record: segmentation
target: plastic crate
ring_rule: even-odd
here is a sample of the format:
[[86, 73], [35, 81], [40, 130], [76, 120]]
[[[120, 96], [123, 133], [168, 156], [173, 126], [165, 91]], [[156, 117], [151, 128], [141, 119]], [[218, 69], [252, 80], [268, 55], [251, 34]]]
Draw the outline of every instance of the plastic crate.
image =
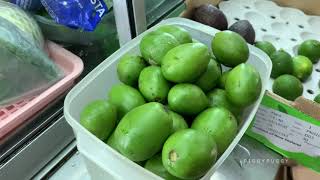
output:
[[50, 58], [64, 71], [65, 77], [43, 92], [37, 96], [22, 100], [16, 103], [12, 104], [0, 109], [0, 139], [10, 132], [12, 130], [28, 119], [64, 92], [72, 87], [76, 78], [80, 75], [83, 70], [83, 63], [81, 59], [67, 50], [52, 42], [48, 41], [46, 44], [48, 53]]
[[[182, 18], [172, 18], [163, 21], [140, 35], [126, 44], [103, 62], [97, 67], [70, 91], [65, 100], [64, 113], [67, 121], [72, 127], [76, 137], [78, 149], [83, 156], [85, 164], [92, 179], [106, 179], [110, 180], [115, 179], [119, 180], [122, 179], [139, 180], [146, 179], [162, 179], [137, 164], [131, 161], [114, 150], [81, 126], [79, 122], [81, 110], [91, 101], [99, 99], [105, 99], [112, 85], [119, 83], [116, 72], [117, 62], [122, 56], [128, 53], [135, 54], [140, 54], [139, 47], [139, 43], [142, 37], [146, 34], [157, 29], [161, 25], [176, 25], [185, 28], [191, 35], [195, 39], [205, 44], [211, 48], [211, 40], [215, 33], [220, 31], [190, 20]], [[248, 62], [256, 68], [260, 74], [262, 81], [262, 90], [258, 100], [244, 111], [243, 122], [240, 126], [238, 133], [228, 148], [217, 161], [206, 175], [201, 179], [210, 179], [211, 176], [229, 155], [241, 138], [252, 121], [263, 96], [270, 76], [272, 64], [268, 56], [260, 50], [250, 45], [249, 44], [250, 54]]]

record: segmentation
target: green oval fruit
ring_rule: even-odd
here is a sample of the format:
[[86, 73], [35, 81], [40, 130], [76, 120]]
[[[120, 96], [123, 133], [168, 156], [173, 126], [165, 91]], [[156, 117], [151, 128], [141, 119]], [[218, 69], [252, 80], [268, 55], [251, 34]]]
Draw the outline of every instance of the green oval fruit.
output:
[[221, 65], [215, 61], [216, 60], [211, 59], [208, 65], [207, 69], [199, 78], [196, 82], [195, 84], [201, 88], [204, 92], [206, 92], [214, 88], [217, 84], [221, 75]]
[[115, 127], [116, 126], [117, 118], [117, 111], [115, 106], [104, 100], [97, 100], [88, 104], [82, 111], [80, 117], [80, 124], [97, 137], [102, 140], [103, 140], [107, 139]]
[[215, 89], [211, 91], [207, 94], [207, 95], [209, 102], [209, 107], [223, 107], [227, 109], [233, 113], [234, 115], [238, 115], [241, 114], [242, 108], [240, 108], [234, 105], [228, 100], [227, 95], [225, 91], [226, 90], [220, 89]]
[[210, 168], [215, 162], [217, 157], [217, 149], [215, 141], [210, 136], [203, 132], [192, 129], [186, 129], [177, 132], [173, 134], [168, 138], [163, 147], [162, 154], [162, 161], [164, 166], [169, 173], [177, 177], [184, 179], [197, 179], [205, 175]]
[[280, 76], [274, 81], [273, 86], [272, 88], [274, 93], [288, 100], [294, 101], [297, 97], [301, 96], [303, 92], [303, 86], [301, 82], [294, 76], [285, 74]]
[[172, 111], [169, 111], [169, 115], [171, 118], [173, 122], [172, 130], [171, 133], [173, 133], [179, 130], [186, 129], [188, 128], [188, 125], [183, 117], [184, 116], [179, 115], [179, 114]]
[[167, 111], [163, 105], [155, 102], [151, 102], [140, 106], [133, 109], [124, 116], [115, 130], [114, 134], [115, 142], [120, 153], [128, 158], [133, 161], [142, 161], [146, 160], [150, 158], [154, 155], [161, 150], [163, 144], [171, 132], [172, 126], [172, 121]]
[[308, 57], [313, 63], [317, 63], [319, 61], [320, 57], [320, 42], [316, 40], [305, 40], [298, 48], [298, 55], [302, 55]]
[[143, 104], [145, 104], [145, 101], [143, 97], [138, 90], [127, 85], [121, 84], [120, 84], [112, 87], [108, 94], [108, 98], [109, 102], [115, 105], [117, 109], [118, 117], [118, 119], [120, 119], [128, 112], [132, 109]]
[[154, 31], [149, 33], [143, 37], [140, 43], [140, 51], [142, 55], [142, 57], [146, 60], [151, 64], [161, 64], [162, 58], [166, 55], [168, 51], [175, 47], [179, 45], [179, 43], [171, 34], [163, 32], [158, 31]]
[[167, 99], [167, 96], [170, 89], [170, 84], [163, 76], [161, 70], [161, 68], [157, 66], [150, 66], [144, 69], [143, 69], [139, 77], [139, 89], [141, 93], [148, 101], [163, 102]]
[[318, 94], [314, 99], [314, 101], [320, 104], [320, 94]]
[[137, 56], [129, 55], [124, 55], [120, 60], [117, 66], [117, 73], [120, 81], [124, 83], [125, 84], [132, 86], [136, 86], [137, 85], [139, 76], [141, 71], [146, 67], [146, 63], [145, 62], [141, 57]]
[[199, 114], [195, 119], [192, 124], [191, 128], [197, 130], [207, 133], [214, 139], [217, 145], [219, 155], [222, 155], [229, 145], [233, 140], [237, 133], [237, 121], [236, 119], [230, 111], [223, 107], [213, 107], [215, 108], [211, 108], [207, 109]]
[[205, 94], [198, 86], [191, 84], [178, 84], [176, 85], [170, 89], [168, 96], [168, 103], [170, 108], [174, 111], [184, 115], [195, 115], [202, 111], [203, 110], [208, 106], [208, 100]]
[[312, 74], [313, 66], [312, 62], [308, 58], [304, 56], [299, 55], [292, 58], [293, 64], [293, 72], [292, 74], [296, 77], [303, 81], [304, 81]]
[[272, 62], [272, 68], [271, 77], [274, 78], [275, 78], [283, 74], [291, 74], [293, 70], [293, 66], [292, 57], [286, 52], [283, 50], [281, 49], [271, 54], [270, 58]]
[[212, 41], [212, 50], [214, 55], [217, 59], [217, 61], [226, 66], [230, 67], [234, 67], [238, 65], [239, 64], [246, 62], [249, 56], [249, 49], [247, 44], [245, 40], [238, 34], [234, 32], [230, 31], [226, 30], [228, 31], [224, 31], [216, 33]]
[[188, 31], [181, 27], [172, 25], [164, 25], [157, 29], [157, 31], [165, 32], [170, 34], [175, 37], [177, 41], [181, 44], [190, 43], [192, 42], [192, 39]]
[[167, 53], [163, 59], [161, 68], [164, 76], [167, 80], [177, 83], [194, 82], [200, 75], [206, 71], [208, 64], [210, 60], [210, 55], [207, 46], [201, 43], [186, 43], [188, 44], [183, 44], [176, 47], [172, 49]]
[[175, 177], [168, 172], [164, 167], [162, 162], [162, 158], [161, 153], [159, 154], [157, 154], [153, 157], [147, 161], [144, 167], [144, 168], [161, 177], [166, 180], [182, 180], [179, 178]]
[[225, 89], [227, 94], [228, 100], [233, 104], [240, 107], [245, 107], [253, 103], [259, 96], [262, 88], [261, 79], [259, 74], [253, 66], [248, 64], [240, 64], [231, 70], [226, 81]]
[[276, 50], [276, 49], [270, 42], [266, 41], [258, 41], [257, 43], [256, 41], [255, 47], [256, 47], [263, 51], [269, 56], [271, 56], [271, 54], [273, 54]]
[[218, 86], [219, 88], [224, 89], [225, 89], [225, 86], [226, 80], [229, 74], [230, 70], [226, 70], [228, 71], [224, 71], [219, 79]]

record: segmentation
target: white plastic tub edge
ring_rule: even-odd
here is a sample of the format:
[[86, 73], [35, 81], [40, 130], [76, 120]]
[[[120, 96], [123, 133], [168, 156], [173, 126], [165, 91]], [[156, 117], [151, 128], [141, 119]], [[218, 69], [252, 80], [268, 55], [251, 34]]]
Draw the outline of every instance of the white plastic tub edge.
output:
[[[158, 26], [167, 24], [180, 26], [188, 30], [194, 39], [196, 39], [205, 44], [211, 49], [211, 40], [215, 33], [220, 31], [190, 20], [182, 18], [172, 18], [162, 21], [157, 25], [148, 30], [129, 42], [99, 65], [69, 92], [65, 100], [64, 109], [64, 113], [67, 121], [72, 127], [76, 137], [78, 149], [84, 157], [86, 166], [92, 179], [102, 179], [103, 176], [106, 179], [128, 179], [132, 180], [153, 179], [161, 179], [161, 178], [144, 169], [137, 164], [131, 161], [114, 150], [97, 138], [84, 128], [78, 122], [81, 111], [86, 104], [96, 99], [102, 99], [107, 97], [107, 93], [113, 84], [118, 83], [116, 72], [116, 61], [122, 56], [127, 53], [139, 54], [139, 43], [141, 38], [147, 33], [155, 30]], [[260, 50], [250, 45], [249, 44], [250, 54], [248, 63], [253, 65], [259, 71], [262, 81], [262, 90], [258, 99], [254, 104], [247, 108], [244, 114], [244, 120], [235, 138], [227, 149], [210, 170], [202, 179], [210, 179], [211, 176], [229, 155], [238, 143], [253, 119], [264, 94], [270, 76], [272, 64], [268, 56]]]

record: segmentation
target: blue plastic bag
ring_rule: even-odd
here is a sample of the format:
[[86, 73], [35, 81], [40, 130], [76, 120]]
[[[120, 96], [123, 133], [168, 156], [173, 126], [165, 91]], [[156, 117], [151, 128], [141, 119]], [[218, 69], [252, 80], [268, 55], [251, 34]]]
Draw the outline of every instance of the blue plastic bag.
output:
[[78, 28], [82, 29], [86, 31], [93, 31], [104, 15], [108, 12], [108, 8], [103, 0], [41, 0], [41, 2], [48, 12], [53, 19], [58, 23], [73, 28], [78, 29]]

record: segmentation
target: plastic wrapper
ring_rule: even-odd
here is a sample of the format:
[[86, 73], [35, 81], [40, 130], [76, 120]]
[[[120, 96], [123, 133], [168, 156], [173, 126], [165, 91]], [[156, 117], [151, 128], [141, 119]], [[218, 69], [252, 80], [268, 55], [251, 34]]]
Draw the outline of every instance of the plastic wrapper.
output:
[[0, 107], [28, 97], [33, 96], [41, 92], [56, 82], [63, 77], [63, 72], [54, 63], [43, 50], [38, 47], [32, 42], [29, 34], [22, 31], [15, 25], [0, 16], [0, 92]]
[[104, 1], [105, 0], [63, 0], [65, 1], [57, 0], [41, 0], [41, 2], [48, 12], [53, 19], [58, 23], [75, 29], [79, 29], [87, 31], [93, 31], [101, 20], [102, 18], [109, 10]]

